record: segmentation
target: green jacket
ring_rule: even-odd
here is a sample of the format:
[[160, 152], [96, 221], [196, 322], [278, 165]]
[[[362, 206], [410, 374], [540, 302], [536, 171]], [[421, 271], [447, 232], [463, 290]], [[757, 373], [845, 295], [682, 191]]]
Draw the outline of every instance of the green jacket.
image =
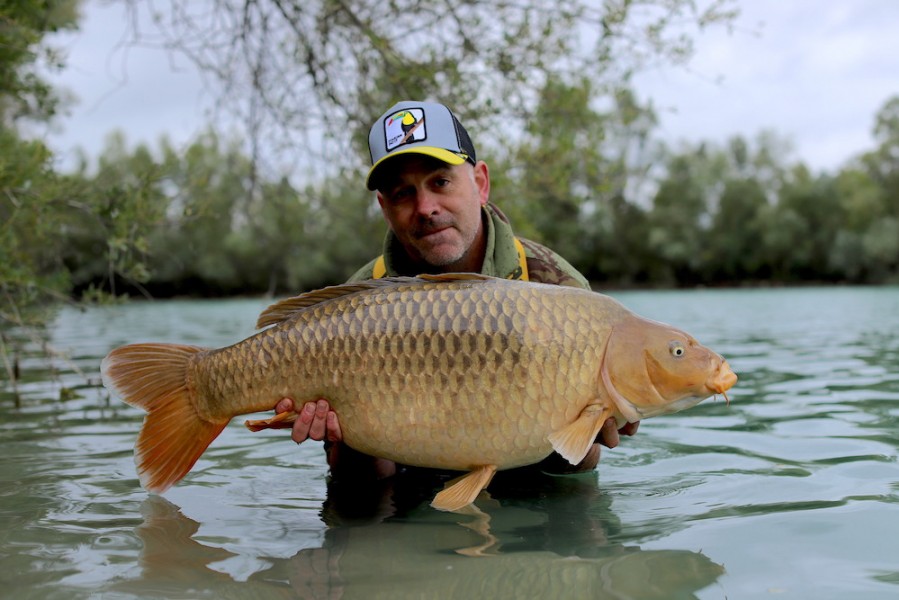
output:
[[[565, 285], [590, 289], [587, 279], [563, 258], [545, 246], [529, 240], [515, 236], [507, 218], [494, 204], [488, 204], [484, 208], [487, 237], [486, 255], [481, 271], [483, 275], [512, 279], [520, 279], [557, 285]], [[353, 275], [348, 281], [358, 281], [386, 276], [415, 276], [418, 272], [409, 272], [408, 267], [404, 269], [404, 250], [392, 232], [388, 231], [384, 242], [382, 255], [372, 260]]]

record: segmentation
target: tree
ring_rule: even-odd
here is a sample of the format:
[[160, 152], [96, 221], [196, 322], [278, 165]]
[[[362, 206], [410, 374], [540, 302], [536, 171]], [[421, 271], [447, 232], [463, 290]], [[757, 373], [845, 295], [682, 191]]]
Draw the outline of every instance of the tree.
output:
[[706, 261], [707, 278], [714, 281], [739, 282], [749, 279], [756, 279], [760, 274], [762, 263], [759, 246], [763, 233], [761, 214], [768, 203], [765, 191], [757, 180], [750, 178], [726, 179], [716, 212], [713, 217], [706, 246]]
[[591, 83], [585, 79], [572, 86], [551, 80], [542, 91], [537, 115], [528, 125], [525, 136], [504, 164], [500, 162], [496, 165], [497, 190], [502, 190], [500, 205], [508, 211], [513, 223], [527, 224], [533, 231], [521, 230], [577, 263], [584, 252], [584, 239], [581, 220], [586, 211], [602, 210], [599, 197], [604, 186], [605, 158], [601, 150], [606, 116], [589, 106], [593, 93]]
[[62, 297], [68, 285], [67, 272], [59, 269], [61, 250], [58, 233], [61, 223], [59, 212], [62, 202], [54, 183], [55, 177], [51, 169], [51, 154], [42, 143], [22, 140], [11, 130], [0, 128], [0, 202], [0, 330], [13, 326], [29, 326], [42, 323], [42, 315], [28, 309], [50, 299]]
[[778, 198], [786, 178], [791, 144], [772, 131], [763, 131], [750, 140], [738, 135], [733, 137], [720, 149], [706, 148], [714, 156], [713, 167], [703, 185], [709, 194], [707, 201], [711, 220], [705, 243], [704, 267], [706, 279], [733, 283], [767, 278], [770, 274], [762, 252], [762, 241], [765, 234], [765, 221], [768, 209]]
[[873, 152], [868, 153], [862, 157], [862, 161], [867, 167], [871, 175], [880, 185], [887, 196], [887, 207], [891, 215], [899, 217], [899, 96], [894, 96], [888, 100], [875, 116], [875, 123], [873, 129], [873, 134], [879, 145]]
[[168, 200], [159, 188], [161, 170], [148, 148], [142, 145], [129, 154], [124, 133], [114, 132], [108, 135], [105, 149], [98, 159], [95, 173], [90, 174], [85, 161], [75, 173], [60, 178], [68, 197], [68, 209], [61, 216], [64, 220], [63, 239], [67, 249], [63, 264], [70, 274], [73, 294], [92, 300], [106, 299], [134, 291], [147, 295], [141, 286], [152, 277], [148, 264], [151, 229], [161, 222], [167, 210]]
[[[75, 26], [77, 1], [72, 0], [8, 2], [0, 4], [0, 362], [15, 391], [20, 336], [37, 337], [39, 327], [46, 323], [47, 313], [39, 308], [46, 303], [63, 295], [69, 283], [67, 273], [59, 268], [63, 247], [59, 244], [60, 209], [65, 200], [52, 169], [52, 156], [44, 144], [23, 138], [20, 129], [26, 122], [45, 121], [55, 116], [59, 98], [40, 74], [60, 66], [59, 55], [42, 41], [48, 33]], [[17, 329], [17, 336], [7, 337], [11, 329]]]
[[75, 27], [76, 1], [10, 2], [0, 5], [0, 331], [13, 326], [39, 323], [41, 319], [28, 307], [64, 293], [68, 280], [65, 272], [59, 270], [61, 248], [59, 244], [60, 209], [65, 203], [52, 170], [52, 156], [44, 144], [23, 138], [17, 127], [25, 120], [48, 120], [54, 116], [58, 100], [49, 85], [40, 75], [42, 71], [59, 65], [58, 57], [53, 49], [43, 44], [44, 36], [59, 29]]
[[899, 204], [899, 96], [895, 96], [887, 100], [875, 116], [873, 134], [878, 144], [877, 148], [861, 157], [860, 162], [866, 173], [876, 185], [878, 202], [869, 197], [868, 201], [877, 206], [870, 211], [871, 217], [881, 217], [871, 221], [862, 238], [862, 245], [866, 259], [871, 262], [876, 279], [896, 281], [899, 277]]
[[538, 110], [521, 139], [511, 141], [499, 160], [490, 159], [493, 182], [492, 196], [507, 214], [520, 235], [532, 238], [553, 247], [589, 277], [616, 279], [639, 254], [625, 242], [627, 227], [638, 225], [618, 209], [634, 178], [640, 178], [648, 168], [642, 155], [651, 129], [656, 121], [651, 109], [640, 105], [630, 90], [620, 89], [610, 106], [602, 110], [594, 106], [593, 83], [585, 79], [571, 86], [552, 79], [542, 91]]
[[300, 192], [284, 177], [271, 177], [259, 172], [236, 138], [226, 140], [209, 130], [183, 151], [176, 151], [165, 138], [156, 152], [142, 146], [128, 150], [122, 133], [111, 134], [93, 175], [85, 168], [67, 180], [66, 185], [90, 211], [68, 214], [63, 242], [70, 250], [66, 264], [75, 292], [136, 293], [166, 297], [174, 295], [211, 296], [256, 293], [295, 293], [345, 279], [372, 256], [383, 235], [383, 221], [372, 209], [372, 196], [353, 177], [326, 178]]
[[828, 175], [813, 176], [803, 164], [795, 166], [781, 189], [777, 203], [769, 210], [763, 211], [761, 249], [766, 263], [770, 264], [774, 277], [782, 280], [803, 281], [837, 280], [840, 276], [830, 259], [833, 245], [846, 220], [835, 179]]
[[652, 202], [652, 208], [649, 215], [649, 228], [646, 243], [657, 259], [652, 272], [654, 278], [666, 284], [685, 283], [695, 283], [702, 269], [704, 232], [708, 229], [709, 201], [710, 196], [708, 170], [713, 163], [714, 157], [709, 155], [704, 145], [700, 145], [696, 150], [673, 156], [668, 160], [665, 178], [661, 182]]
[[44, 36], [62, 30], [75, 28], [78, 16], [77, 12], [78, 0], [53, 0], [33, 1], [5, 2], [0, 5], [0, 127], [13, 127], [15, 123], [25, 119], [43, 121], [54, 117], [60, 99], [58, 95], [41, 75], [42, 71], [61, 69], [63, 64], [62, 56], [56, 49], [43, 43]]
[[[276, 152], [299, 139], [316, 150], [323, 165], [361, 163], [370, 124], [390, 103], [407, 98], [437, 98], [455, 107], [464, 121], [485, 132], [481, 139], [508, 140], [509, 131], [521, 131], [538, 109], [540, 92], [552, 78], [570, 86], [585, 78], [593, 82], [593, 92], [602, 96], [620, 87], [642, 65], [660, 59], [682, 62], [691, 56], [691, 35], [709, 26], [730, 23], [738, 16], [732, 0], [618, 0], [599, 3], [583, 0], [559, 3], [546, 0], [503, 1], [407, 0], [209, 0], [205, 2], [169, 1], [166, 8], [145, 13], [139, 0], [121, 0], [130, 10], [132, 44], [156, 44], [189, 59], [220, 86], [222, 105], [246, 125], [255, 145], [253, 153]], [[329, 139], [336, 149], [321, 159]], [[149, 20], [154, 24], [148, 33], [138, 25]], [[345, 152], [349, 144], [358, 152]]]

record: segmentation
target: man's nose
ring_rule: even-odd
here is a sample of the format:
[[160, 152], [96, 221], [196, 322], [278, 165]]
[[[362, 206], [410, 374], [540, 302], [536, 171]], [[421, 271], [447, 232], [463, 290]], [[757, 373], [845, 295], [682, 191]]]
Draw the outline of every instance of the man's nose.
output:
[[428, 217], [432, 216], [440, 212], [441, 208], [438, 196], [429, 190], [421, 188], [417, 190], [416, 197], [416, 210], [420, 215]]

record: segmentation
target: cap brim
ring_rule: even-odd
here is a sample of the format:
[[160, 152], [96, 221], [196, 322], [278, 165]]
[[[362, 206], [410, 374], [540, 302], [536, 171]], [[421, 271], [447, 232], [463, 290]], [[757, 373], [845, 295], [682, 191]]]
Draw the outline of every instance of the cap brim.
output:
[[397, 156], [408, 154], [420, 154], [429, 156], [451, 165], [461, 165], [466, 161], [466, 157], [442, 148], [423, 146], [419, 146], [395, 151], [383, 157], [374, 164], [369, 171], [366, 181], [366, 188], [370, 190], [375, 190], [375, 173], [384, 163]]

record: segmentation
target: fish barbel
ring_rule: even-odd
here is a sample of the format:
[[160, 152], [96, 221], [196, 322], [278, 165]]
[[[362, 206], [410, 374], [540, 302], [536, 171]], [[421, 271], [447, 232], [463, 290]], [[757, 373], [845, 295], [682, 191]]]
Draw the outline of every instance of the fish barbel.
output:
[[738, 379], [724, 359], [676, 328], [639, 317], [608, 296], [577, 288], [507, 280], [468, 274], [377, 279], [331, 287], [284, 300], [263, 311], [256, 326], [267, 328], [235, 345], [217, 349], [174, 344], [132, 344], [112, 350], [100, 364], [104, 385], [126, 402], [148, 411], [134, 450], [141, 484], [159, 494], [181, 479], [234, 416], [273, 409], [281, 398], [290, 397], [299, 404], [326, 397], [339, 418], [345, 444], [363, 453], [410, 465], [469, 472], [435, 496], [433, 507], [453, 511], [470, 504], [497, 471], [540, 462], [554, 450], [574, 465], [585, 457], [605, 420], [612, 415], [621, 424], [685, 409], [716, 393], [724, 394]]

